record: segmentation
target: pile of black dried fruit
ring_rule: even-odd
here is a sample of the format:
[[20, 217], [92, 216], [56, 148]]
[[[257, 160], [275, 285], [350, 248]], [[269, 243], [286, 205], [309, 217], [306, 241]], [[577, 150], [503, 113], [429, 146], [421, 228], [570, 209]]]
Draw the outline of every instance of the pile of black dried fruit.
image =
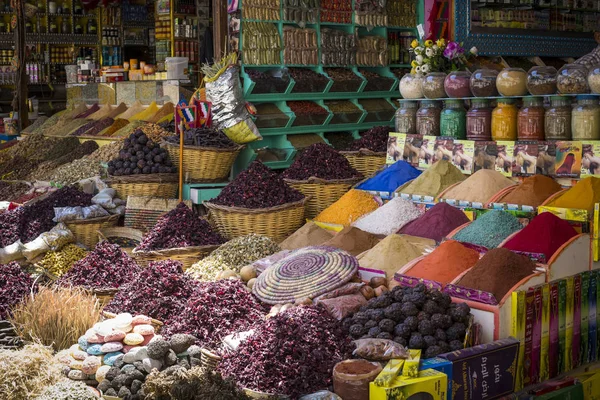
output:
[[268, 208], [276, 206], [299, 201], [305, 198], [303, 194], [287, 185], [278, 174], [273, 171], [259, 161], [254, 161], [246, 170], [241, 173], [228, 185], [223, 189], [217, 197], [210, 202], [225, 206], [256, 209], [261, 208]]
[[374, 152], [387, 152], [387, 145], [389, 134], [393, 129], [387, 126], [377, 126], [379, 127], [374, 127], [365, 132], [361, 136], [361, 138], [351, 143], [347, 150], [350, 151], [357, 151], [361, 149], [366, 149], [370, 150]]
[[371, 299], [357, 312], [353, 315], [344, 319], [342, 324], [353, 339], [366, 338], [376, 338], [392, 340], [411, 349], [422, 349], [424, 358], [430, 358], [443, 353], [463, 349], [465, 337], [469, 322], [470, 308], [466, 303], [452, 303], [450, 296], [437, 290], [429, 290], [422, 283], [413, 288], [396, 286], [391, 291]]
[[169, 173], [173, 173], [177, 172], [177, 168], [173, 164], [169, 157], [168, 152], [152, 141], [141, 130], [137, 130], [126, 139], [124, 140], [122, 149], [119, 152], [119, 156], [108, 163], [108, 174], [114, 176], [122, 176], [144, 174]]
[[282, 175], [285, 178], [293, 180], [306, 180], [312, 177], [320, 178], [326, 180], [334, 180], [356, 178], [361, 178], [362, 176], [359, 172], [352, 167], [346, 158], [330, 146], [323, 143], [316, 143], [303, 150], [293, 163]]
[[217, 233], [205, 219], [201, 218], [182, 202], [178, 206], [161, 217], [150, 231], [145, 234], [137, 250], [144, 251], [148, 251], [197, 246], [205, 246], [220, 245], [227, 240]]
[[171, 319], [166, 322], [161, 334], [169, 339], [173, 334], [182, 333], [189, 334], [197, 338], [196, 344], [202, 347], [206, 347], [214, 351], [219, 351], [222, 339], [227, 335], [237, 332], [242, 332], [253, 328], [263, 321], [265, 311], [240, 280], [222, 280], [213, 282], [200, 282], [197, 289], [192, 293], [183, 311], [174, 315]]
[[[184, 145], [195, 146], [221, 148], [226, 149], [235, 148], [237, 145], [223, 133], [223, 131], [212, 128], [192, 128], [184, 131]], [[180, 140], [179, 134], [165, 138], [168, 143], [179, 144]]]
[[151, 262], [147, 268], [142, 269], [137, 278], [121, 287], [119, 291], [114, 298], [104, 309], [117, 314], [127, 312], [133, 315], [139, 314], [146, 315], [161, 321], [170, 320], [173, 316], [181, 313], [185, 307], [187, 301], [198, 286], [198, 282], [188, 275], [184, 275], [181, 263], [173, 260]]
[[19, 264], [13, 261], [8, 264], [0, 264], [0, 276], [2, 277], [0, 280], [0, 320], [3, 320], [7, 318], [11, 315], [11, 308], [21, 302], [25, 296], [31, 294], [32, 290], [35, 291], [34, 285], [34, 281], [31, 276], [23, 271]]
[[63, 275], [55, 282], [59, 286], [79, 286], [88, 289], [116, 289], [132, 281], [137, 278], [141, 270], [137, 263], [116, 245], [110, 243], [106, 241], [102, 241], [96, 245], [93, 251], [89, 252], [84, 258], [78, 261]]
[[237, 351], [226, 355], [217, 368], [224, 377], [232, 378], [242, 387], [257, 391], [288, 396], [294, 400], [305, 394], [312, 393], [332, 385], [332, 370], [336, 363], [349, 358], [353, 347], [336, 320], [332, 318], [322, 309], [315, 307], [298, 306], [280, 313], [255, 328], [253, 335], [241, 343]]
[[61, 207], [90, 206], [92, 195], [84, 193], [73, 187], [67, 186], [54, 192], [44, 199], [0, 214], [0, 247], [4, 247], [14, 243], [20, 239], [23, 244], [33, 240], [42, 233], [50, 230], [55, 224], [53, 221], [55, 207]]

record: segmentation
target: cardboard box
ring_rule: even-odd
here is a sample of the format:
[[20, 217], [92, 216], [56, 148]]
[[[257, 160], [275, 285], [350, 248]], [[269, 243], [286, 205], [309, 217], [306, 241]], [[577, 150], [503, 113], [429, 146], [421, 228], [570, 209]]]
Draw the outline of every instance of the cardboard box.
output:
[[588, 329], [589, 333], [588, 346], [588, 358], [589, 362], [595, 362], [598, 358], [597, 335], [597, 300], [596, 296], [597, 290], [597, 271], [590, 271], [590, 278], [589, 289], [587, 294], [588, 312]]
[[515, 390], [521, 390], [524, 386], [524, 366], [525, 332], [525, 317], [526, 313], [525, 308], [525, 299], [526, 291], [516, 291], [512, 293], [511, 327], [511, 336], [519, 340], [520, 342], [518, 357], [516, 379]]
[[540, 382], [549, 379], [549, 358], [550, 338], [549, 334], [550, 326], [550, 288], [548, 284], [542, 285], [542, 326], [541, 349], [540, 372]]
[[445, 374], [432, 369], [419, 371], [418, 377], [414, 378], [408, 378], [401, 376], [396, 377], [388, 387], [377, 387], [374, 382], [370, 382], [370, 393], [369, 400], [406, 399], [415, 395], [423, 395], [430, 400], [447, 400], [446, 393], [448, 385], [448, 379]]
[[577, 384], [561, 389], [539, 396], [534, 397], [534, 399], [539, 400], [588, 400], [584, 398], [583, 387], [581, 384]]
[[512, 338], [499, 340], [494, 342], [440, 355], [439, 357], [452, 362], [452, 399], [480, 399], [493, 400], [513, 393], [516, 379], [517, 361], [519, 349], [519, 340]]
[[448, 384], [447, 387], [447, 400], [452, 400], [452, 363], [445, 359], [438, 357], [428, 359], [422, 360], [420, 368], [421, 370], [432, 369], [445, 374], [447, 377]]
[[548, 353], [549, 361], [549, 377], [553, 378], [558, 375], [559, 367], [561, 356], [559, 342], [559, 287], [558, 282], [550, 282], [550, 329], [549, 333], [550, 337], [550, 341]]
[[588, 302], [588, 298], [590, 286], [590, 272], [585, 272], [581, 274], [580, 310], [580, 361], [580, 365], [586, 364], [592, 361], [589, 352], [590, 345], [589, 340], [590, 340], [589, 333], [589, 312], [590, 306]]
[[581, 383], [583, 390], [583, 395], [585, 400], [600, 400], [600, 372], [588, 372], [586, 373], [579, 374], [575, 376]]

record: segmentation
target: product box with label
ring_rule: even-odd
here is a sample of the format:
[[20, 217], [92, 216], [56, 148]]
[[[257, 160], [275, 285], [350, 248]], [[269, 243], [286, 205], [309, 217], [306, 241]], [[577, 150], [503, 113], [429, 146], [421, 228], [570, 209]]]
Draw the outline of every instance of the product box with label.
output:
[[413, 396], [417, 397], [424, 396], [430, 400], [447, 400], [446, 393], [448, 385], [448, 380], [445, 374], [432, 369], [419, 371], [418, 377], [414, 378], [408, 378], [401, 376], [397, 376], [388, 386], [378, 386], [373, 382], [370, 383], [370, 393], [369, 400], [409, 399]]
[[439, 357], [452, 362], [452, 399], [462, 399], [466, 398], [491, 400], [503, 397], [514, 392], [519, 346], [519, 339], [509, 338], [440, 355]]
[[533, 397], [536, 400], [588, 400], [584, 397], [583, 386], [580, 384], [577, 384], [561, 389], [542, 395]]
[[586, 400], [600, 400], [600, 372], [590, 372], [579, 374], [575, 376], [582, 385], [584, 398]]
[[448, 378], [447, 396], [447, 400], [452, 400], [452, 363], [446, 359], [438, 357], [433, 358], [425, 359], [421, 361], [420, 370], [432, 369], [445, 374]]

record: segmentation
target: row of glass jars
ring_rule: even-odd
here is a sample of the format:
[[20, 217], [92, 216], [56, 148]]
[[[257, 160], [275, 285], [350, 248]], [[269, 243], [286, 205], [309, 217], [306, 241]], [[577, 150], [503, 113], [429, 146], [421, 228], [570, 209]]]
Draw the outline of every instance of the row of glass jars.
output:
[[567, 64], [559, 72], [553, 66], [532, 67], [528, 73], [519, 68], [506, 68], [499, 73], [491, 69], [479, 69], [472, 74], [467, 71], [455, 71], [448, 74], [441, 72], [433, 72], [424, 76], [408, 74], [404, 75], [400, 82], [400, 93], [404, 99], [437, 99], [441, 98], [494, 97], [500, 95], [508, 97], [514, 96], [537, 95], [551, 95], [556, 93], [567, 94], [582, 94], [591, 92], [600, 94], [600, 66], [593, 68], [589, 71], [586, 66], [578, 64]]
[[469, 111], [465, 109], [463, 100], [451, 99], [444, 101], [444, 109], [440, 108], [438, 101], [422, 100], [419, 107], [416, 101], [400, 100], [400, 107], [395, 114], [396, 131], [401, 133], [451, 137], [458, 139], [479, 140], [600, 140], [600, 106], [597, 95], [579, 95], [575, 105], [571, 106], [571, 99], [555, 95], [550, 98], [550, 107], [545, 109], [542, 97], [524, 97], [522, 106], [519, 110], [514, 99], [498, 99], [496, 107], [492, 108], [488, 99], [473, 99]]

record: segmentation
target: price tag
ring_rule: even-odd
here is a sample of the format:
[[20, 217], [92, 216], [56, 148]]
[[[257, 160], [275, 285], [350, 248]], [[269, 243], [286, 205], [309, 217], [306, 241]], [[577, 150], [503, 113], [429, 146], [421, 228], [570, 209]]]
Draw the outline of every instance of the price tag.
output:
[[425, 35], [424, 28], [422, 24], [418, 24], [417, 27], [418, 32], [420, 40], [421, 39], [423, 39]]

